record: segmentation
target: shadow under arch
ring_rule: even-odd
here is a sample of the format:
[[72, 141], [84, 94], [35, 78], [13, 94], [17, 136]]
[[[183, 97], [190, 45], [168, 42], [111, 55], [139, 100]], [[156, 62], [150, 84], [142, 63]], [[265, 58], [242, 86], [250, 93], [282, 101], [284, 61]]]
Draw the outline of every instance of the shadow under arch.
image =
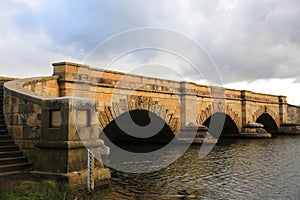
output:
[[[163, 147], [174, 139], [175, 135], [171, 129], [162, 118], [158, 116], [154, 113], [148, 110], [144, 110], [136, 109], [137, 110], [132, 110], [122, 114], [108, 124], [99, 135], [100, 139], [103, 139], [106, 144], [112, 143], [122, 149], [128, 151], [136, 153], [146, 153], [155, 151]], [[155, 121], [159, 121], [164, 124], [161, 130], [154, 134], [150, 132], [146, 132], [134, 133], [134, 134], [126, 132], [119, 127], [117, 121], [124, 125], [128, 120], [129, 116], [133, 122], [138, 126], [144, 127], [151, 123], [150, 117]], [[132, 135], [140, 135], [140, 137], [136, 137]], [[145, 148], [145, 144], [151, 144], [146, 146]], [[150, 138], [146, 136], [151, 135]]]
[[256, 122], [264, 125], [264, 129], [268, 132], [273, 134], [278, 132], [278, 128], [276, 123], [274, 119], [273, 120], [272, 116], [267, 113], [265, 113], [261, 114], [257, 119]]
[[[213, 137], [218, 138], [220, 133], [217, 132], [219, 132], [218, 130], [214, 130], [214, 127], [223, 127], [221, 133], [220, 137], [228, 137], [240, 134], [237, 126], [232, 118], [227, 114], [223, 112], [217, 112], [215, 113], [206, 119], [206, 121], [202, 124], [205, 126], [209, 128], [209, 135], [210, 133]], [[217, 124], [217, 126], [211, 126], [212, 128], [208, 127], [210, 126], [210, 122], [212, 118], [213, 117], [215, 122], [220, 124]], [[223, 124], [222, 125], [221, 123], [225, 123]], [[225, 121], [224, 119], [225, 117]]]

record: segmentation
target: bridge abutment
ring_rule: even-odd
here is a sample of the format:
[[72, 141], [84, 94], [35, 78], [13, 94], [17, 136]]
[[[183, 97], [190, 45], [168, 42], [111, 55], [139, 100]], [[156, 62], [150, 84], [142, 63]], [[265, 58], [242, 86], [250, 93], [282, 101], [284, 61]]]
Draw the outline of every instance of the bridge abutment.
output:
[[104, 168], [101, 158], [101, 156], [109, 153], [109, 148], [105, 146], [103, 141], [99, 137], [99, 129], [96, 119], [96, 111], [97, 101], [91, 99], [87, 99], [72, 97], [65, 97], [67, 98], [44, 100], [42, 106], [42, 133], [40, 140], [36, 145], [39, 149], [39, 154], [37, 159], [34, 173], [47, 176], [61, 176], [72, 186], [83, 186], [87, 183], [88, 167], [87, 165], [88, 157], [87, 149], [91, 149], [94, 155], [98, 155], [92, 159], [94, 160], [91, 171], [92, 170], [94, 175], [93, 180], [95, 181], [95, 185], [107, 185], [110, 178], [110, 174], [109, 170]]
[[[43, 177], [51, 177], [66, 181], [71, 186], [85, 187], [87, 183], [87, 147], [93, 150], [98, 159], [94, 159], [92, 167], [93, 174], [96, 185], [106, 185], [110, 177], [109, 169], [105, 169], [101, 160], [101, 155], [110, 152], [99, 138], [99, 131], [96, 114], [97, 101], [93, 99], [70, 97], [57, 97], [51, 98], [52, 93], [48, 93], [49, 90], [59, 91], [56, 83], [57, 77], [50, 78], [43, 78], [20, 80], [9, 82], [5, 84], [4, 114], [7, 126], [12, 138], [13, 138], [32, 164], [32, 172]], [[47, 85], [49, 87], [42, 87]]]

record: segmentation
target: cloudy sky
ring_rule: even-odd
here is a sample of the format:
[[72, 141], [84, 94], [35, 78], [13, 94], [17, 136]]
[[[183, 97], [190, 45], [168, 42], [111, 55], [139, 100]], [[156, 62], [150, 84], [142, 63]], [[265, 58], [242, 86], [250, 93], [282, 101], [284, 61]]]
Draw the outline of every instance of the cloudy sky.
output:
[[[155, 27], [175, 31], [189, 38], [202, 46], [215, 63], [225, 86], [227, 87], [288, 96], [288, 102], [294, 104], [300, 104], [300, 0], [183, 0], [113, 0], [107, 1], [89, 0], [85, 1], [57, 0], [1, 0], [0, 5], [0, 76], [26, 77], [52, 74], [52, 68], [51, 63], [60, 61], [85, 62], [86, 58], [95, 47], [108, 38], [121, 32], [144, 27]], [[126, 71], [129, 65], [134, 66], [137, 73], [143, 73], [151, 68], [151, 62], [157, 65], [145, 74], [156, 75], [162, 74], [166, 75], [171, 65], [177, 73], [185, 74], [184, 77], [193, 81], [198, 81], [183, 61], [165, 52], [142, 51], [125, 56], [114, 63], [115, 70]], [[163, 69], [163, 66], [167, 66], [165, 72], [159, 73], [157, 69]], [[173, 78], [172, 74], [169, 78]]]

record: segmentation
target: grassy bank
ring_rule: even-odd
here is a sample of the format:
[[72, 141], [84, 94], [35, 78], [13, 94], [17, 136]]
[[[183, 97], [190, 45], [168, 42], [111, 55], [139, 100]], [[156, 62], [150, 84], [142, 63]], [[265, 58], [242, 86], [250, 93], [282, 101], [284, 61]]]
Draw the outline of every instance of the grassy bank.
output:
[[40, 182], [32, 181], [24, 181], [19, 184], [19, 185], [4, 191], [0, 194], [0, 200], [42, 200], [40, 199], [47, 200], [51, 200], [53, 199], [58, 200], [62, 199], [71, 200], [77, 199], [78, 200], [83, 199], [87, 199], [87, 193], [83, 191], [79, 191], [74, 189], [69, 188], [66, 184], [57, 183], [57, 182], [50, 180], [45, 180]]

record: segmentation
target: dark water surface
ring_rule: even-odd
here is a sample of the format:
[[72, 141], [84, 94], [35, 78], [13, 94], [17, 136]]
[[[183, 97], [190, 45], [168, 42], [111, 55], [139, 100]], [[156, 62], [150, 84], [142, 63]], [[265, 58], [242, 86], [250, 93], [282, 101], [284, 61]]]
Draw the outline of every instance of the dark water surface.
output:
[[[146, 174], [133, 174], [113, 171], [111, 185], [106, 189], [96, 189], [93, 199], [300, 199], [300, 137], [292, 136], [282, 136], [270, 139], [241, 139], [237, 140], [229, 139], [224, 139], [218, 144], [214, 148], [205, 158], [199, 159], [199, 152], [200, 146], [194, 145], [189, 148], [178, 160], [165, 168], [158, 171]], [[179, 195], [185, 191], [191, 195]]]

